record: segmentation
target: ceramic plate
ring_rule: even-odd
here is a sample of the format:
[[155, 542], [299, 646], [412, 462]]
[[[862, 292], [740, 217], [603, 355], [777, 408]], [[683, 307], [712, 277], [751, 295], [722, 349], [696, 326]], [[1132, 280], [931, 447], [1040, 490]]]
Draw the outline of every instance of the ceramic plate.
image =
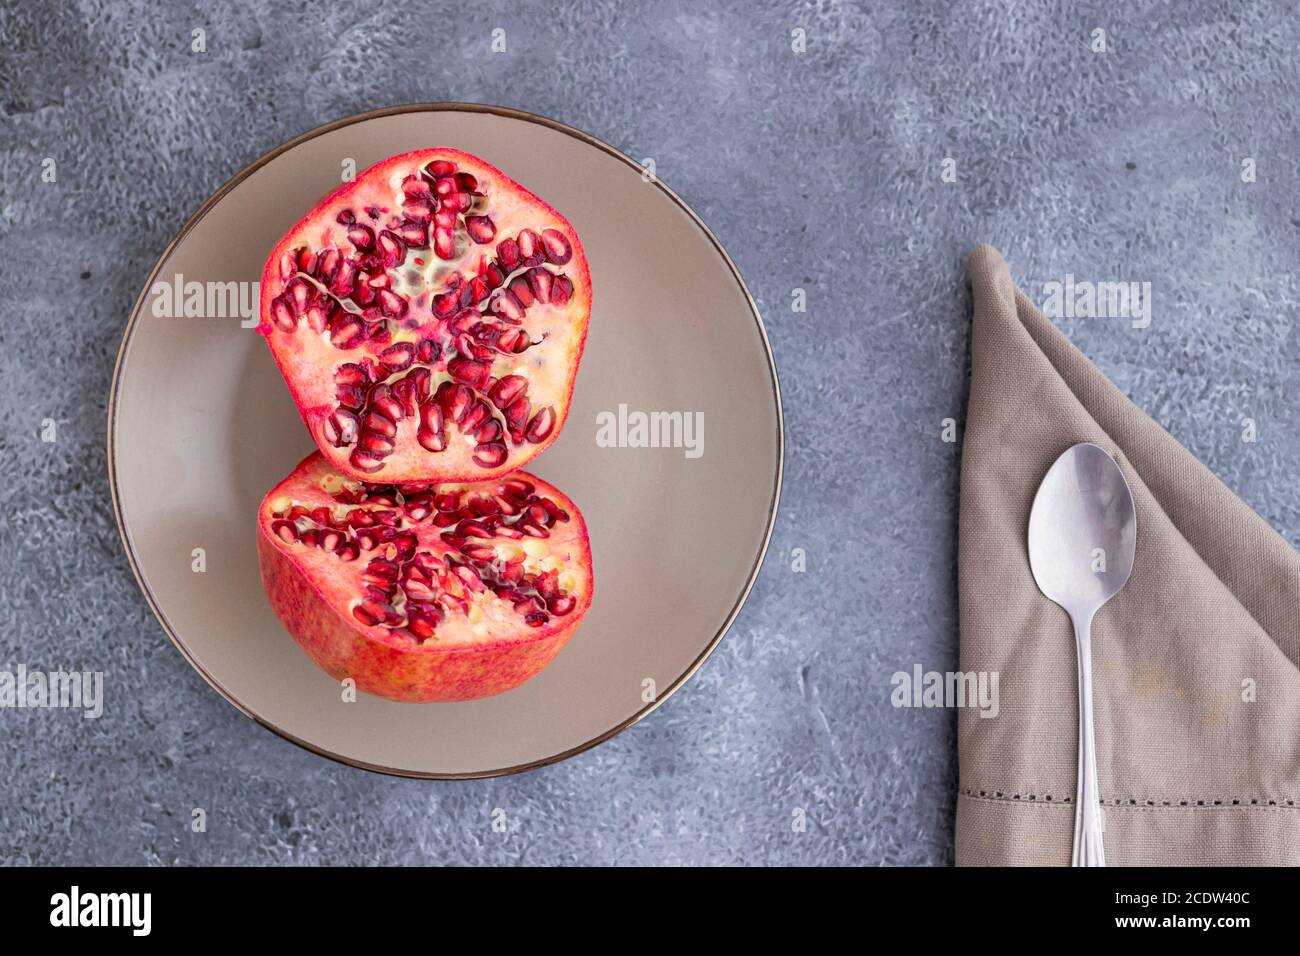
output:
[[[311, 131], [250, 165], [207, 201], [166, 250], [136, 304], [121, 345], [109, 408], [110, 478], [120, 530], [140, 585], [167, 633], [193, 666], [232, 704], [274, 732], [322, 755], [368, 769], [410, 776], [467, 777], [511, 772], [557, 761], [604, 740], [641, 718], [691, 676], [721, 639], [753, 583], [771, 532], [779, 493], [782, 455], [781, 410], [771, 355], [757, 310], [728, 255], [689, 208], [624, 155], [580, 132], [537, 117], [494, 107], [437, 104], [364, 114]], [[352, 169], [359, 171], [396, 152], [448, 145], [477, 154], [555, 206], [573, 223], [589, 255], [595, 304], [570, 416], [561, 438], [528, 468], [568, 493], [586, 516], [593, 549], [595, 601], [579, 632], [549, 667], [522, 687], [492, 698], [457, 704], [401, 705], [362, 694], [350, 703], [338, 684], [314, 666], [280, 625], [263, 596], [255, 547], [257, 507], [263, 495], [314, 448], [262, 339], [242, 317], [238, 294], [256, 311], [256, 286], [265, 256], [282, 234]], [[635, 447], [637, 413], [679, 412], [704, 426], [680, 447]]]

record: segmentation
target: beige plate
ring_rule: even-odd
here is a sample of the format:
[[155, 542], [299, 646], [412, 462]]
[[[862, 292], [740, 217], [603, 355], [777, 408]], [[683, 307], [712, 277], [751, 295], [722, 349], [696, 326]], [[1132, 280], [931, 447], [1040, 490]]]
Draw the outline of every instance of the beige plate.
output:
[[[121, 346], [109, 406], [109, 468], [119, 527], [140, 585], [163, 626], [184, 655], [226, 699], [265, 727], [319, 754], [369, 769], [410, 776], [467, 777], [507, 773], [550, 763], [593, 746], [642, 718], [698, 668], [730, 625], [752, 585], [770, 536], [779, 494], [782, 458], [781, 412], [774, 367], [759, 314], [731, 260], [697, 217], [664, 186], [643, 181], [641, 168], [610, 147], [558, 123], [506, 109], [435, 103], [367, 113], [311, 131], [250, 165], [206, 202], [165, 252], [137, 302]], [[264, 342], [237, 318], [156, 316], [154, 282], [256, 282], [271, 246], [321, 197], [337, 185], [346, 160], [360, 170], [396, 152], [449, 145], [481, 156], [564, 212], [582, 238], [590, 260], [595, 306], [571, 413], [561, 438], [530, 467], [574, 498], [590, 527], [595, 575], [595, 604], [572, 642], [542, 674], [513, 692], [472, 703], [401, 705], [367, 696], [346, 704], [337, 684], [312, 664], [282, 628], [263, 597], [255, 548], [255, 514], [262, 495], [313, 448]], [[703, 413], [703, 455], [691, 460], [681, 448], [598, 447], [597, 415], [631, 410]]]

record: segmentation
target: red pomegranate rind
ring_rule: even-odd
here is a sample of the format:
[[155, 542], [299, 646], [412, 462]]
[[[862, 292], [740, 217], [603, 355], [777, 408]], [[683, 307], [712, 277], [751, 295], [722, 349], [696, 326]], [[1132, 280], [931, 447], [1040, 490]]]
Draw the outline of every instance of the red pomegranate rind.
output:
[[522, 471], [487, 481], [393, 486], [341, 477], [318, 452], [308, 457], [264, 499], [259, 511], [258, 549], [263, 580], [271, 605], [289, 632], [315, 663], [336, 679], [354, 678], [359, 689], [393, 700], [408, 702], [460, 701], [486, 697], [512, 689], [539, 673], [571, 639], [592, 601], [592, 574], [589, 539], [582, 516], [571, 500], [549, 484]]
[[558, 437], [566, 420], [590, 317], [591, 285], [585, 252], [571, 224], [553, 208], [489, 164], [460, 150], [437, 148], [406, 153], [381, 162], [325, 198], [279, 242], [268, 259], [261, 280], [261, 331], [319, 450], [343, 475], [375, 482], [474, 481], [506, 474], [534, 458]]

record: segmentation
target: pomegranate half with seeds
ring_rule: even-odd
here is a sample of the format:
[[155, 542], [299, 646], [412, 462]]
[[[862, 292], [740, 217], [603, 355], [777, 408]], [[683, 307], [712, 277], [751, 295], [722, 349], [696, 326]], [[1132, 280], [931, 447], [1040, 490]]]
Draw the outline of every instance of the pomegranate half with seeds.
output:
[[539, 673], [573, 636], [592, 601], [591, 552], [584, 520], [572, 501], [546, 482], [522, 472], [482, 481], [392, 485], [360, 481], [339, 475], [319, 453], [313, 453], [267, 495], [260, 506], [258, 545], [263, 580], [271, 605], [292, 636], [319, 666], [336, 679], [353, 678], [360, 689], [389, 699], [410, 702], [457, 701], [485, 697], [514, 688]]
[[530, 461], [558, 437], [567, 415], [590, 316], [591, 288], [586, 257], [573, 227], [553, 208], [482, 160], [452, 148], [408, 152], [378, 163], [325, 198], [280, 241], [268, 259], [262, 276], [260, 327], [314, 441], [332, 465], [346, 476], [381, 482], [475, 480], [502, 475]]

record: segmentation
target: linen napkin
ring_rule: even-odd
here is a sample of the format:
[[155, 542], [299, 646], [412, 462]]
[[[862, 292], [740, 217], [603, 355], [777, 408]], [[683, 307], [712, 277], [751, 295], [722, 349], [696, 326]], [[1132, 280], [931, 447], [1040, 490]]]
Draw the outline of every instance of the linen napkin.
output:
[[969, 259], [974, 301], [971, 387], [962, 455], [959, 533], [959, 592], [962, 672], [999, 672], [999, 713], [988, 719], [973, 707], [960, 711], [956, 859], [957, 865], [1070, 865], [1077, 769], [1078, 703], [1074, 634], [1067, 614], [1037, 591], [1027, 559], [1027, 521], [1036, 489], [1051, 463], [1071, 444], [1094, 441], [1116, 458], [1130, 486], [1137, 510], [1137, 550], [1133, 574], [1124, 589], [1098, 612], [1092, 627], [1096, 743], [1107, 865], [1300, 865], [1300, 554], [1104, 376], [1013, 283], [1006, 263], [992, 247], [980, 246]]

